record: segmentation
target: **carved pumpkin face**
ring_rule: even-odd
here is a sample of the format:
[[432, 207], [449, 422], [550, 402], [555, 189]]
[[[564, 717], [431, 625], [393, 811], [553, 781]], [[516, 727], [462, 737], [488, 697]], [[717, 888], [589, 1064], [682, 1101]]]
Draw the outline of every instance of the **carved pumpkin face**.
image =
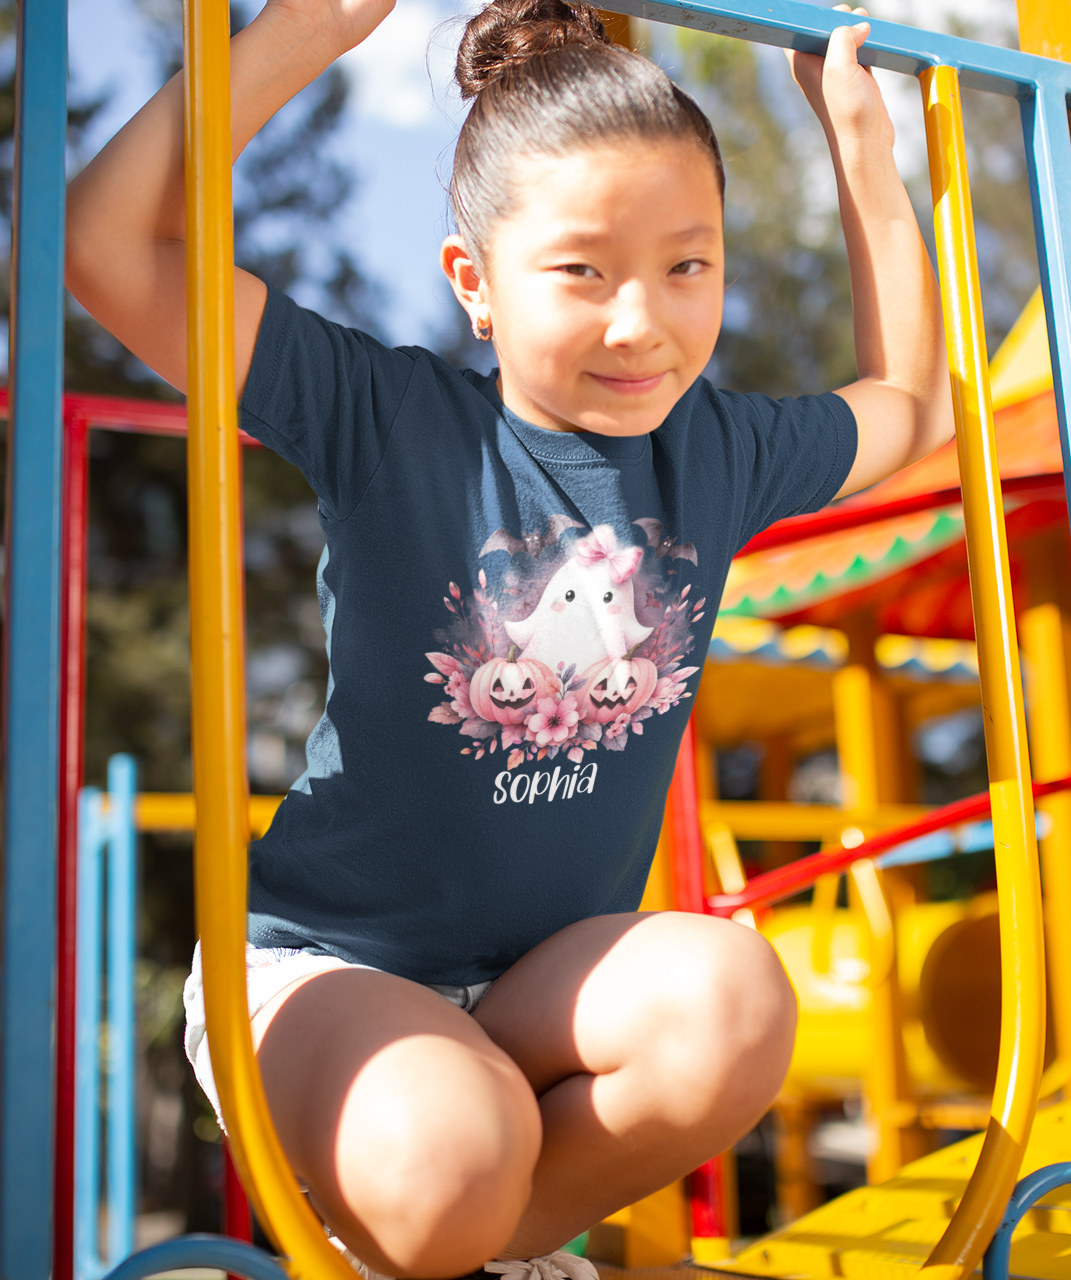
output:
[[477, 669], [472, 678], [470, 686], [470, 698], [473, 708], [483, 720], [504, 724], [517, 724], [535, 710], [538, 700], [549, 695], [553, 690], [554, 677], [548, 666], [534, 659], [509, 660], [502, 658], [494, 658]]
[[631, 714], [643, 705], [654, 690], [658, 677], [656, 666], [648, 658], [606, 660], [588, 669], [588, 680], [582, 697], [581, 714], [583, 719], [604, 724], [610, 722], [623, 713]]

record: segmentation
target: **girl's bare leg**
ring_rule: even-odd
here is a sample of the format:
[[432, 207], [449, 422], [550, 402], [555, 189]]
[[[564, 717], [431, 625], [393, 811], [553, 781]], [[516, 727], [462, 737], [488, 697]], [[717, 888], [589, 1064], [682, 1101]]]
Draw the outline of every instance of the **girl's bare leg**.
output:
[[253, 1031], [269, 1105], [285, 1151], [296, 1173], [308, 1183], [316, 1206], [342, 1240], [371, 1268], [396, 1276], [446, 1277], [463, 1275], [502, 1253], [531, 1195], [532, 1175], [540, 1147], [540, 1118], [535, 1096], [520, 1070], [471, 1018], [432, 991], [400, 978], [368, 970], [340, 969], [290, 985], [254, 1018]]
[[773, 950], [758, 934], [730, 922], [702, 916], [668, 913], [601, 917], [577, 923], [544, 941], [499, 979], [474, 1014], [475, 1019], [522, 1070], [538, 1096], [543, 1123], [543, 1141], [528, 1205], [503, 1257], [528, 1257], [549, 1252], [605, 1216], [669, 1183], [738, 1140], [766, 1111], [782, 1082], [791, 1056], [796, 1020], [795, 995]]
[[459, 1277], [494, 1257], [529, 1257], [551, 1251], [612, 1211], [655, 1191], [733, 1143], [757, 1121], [774, 1097], [788, 1066], [795, 1026], [795, 998], [776, 956], [761, 936], [731, 923], [699, 916], [667, 914], [600, 917], [574, 924], [541, 944], [501, 976], [471, 1018], [428, 989], [382, 973], [349, 969], [322, 974], [289, 987], [254, 1018], [254, 1037], [272, 1113], [288, 1156], [336, 1233], [371, 1267], [395, 1276]]

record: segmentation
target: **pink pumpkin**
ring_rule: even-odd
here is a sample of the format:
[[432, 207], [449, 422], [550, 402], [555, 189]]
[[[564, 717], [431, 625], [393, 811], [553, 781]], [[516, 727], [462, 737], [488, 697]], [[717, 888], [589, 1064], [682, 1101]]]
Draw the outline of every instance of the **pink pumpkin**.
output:
[[623, 713], [631, 714], [640, 708], [652, 694], [658, 679], [657, 669], [654, 663], [645, 658], [605, 659], [595, 664], [585, 673], [586, 682], [581, 699], [580, 709], [582, 720], [608, 724]]
[[518, 646], [512, 646], [508, 658], [495, 657], [477, 669], [470, 682], [470, 701], [475, 711], [484, 720], [504, 724], [517, 724], [535, 710], [538, 700], [556, 692], [557, 683], [549, 667], [535, 659], [513, 660]]

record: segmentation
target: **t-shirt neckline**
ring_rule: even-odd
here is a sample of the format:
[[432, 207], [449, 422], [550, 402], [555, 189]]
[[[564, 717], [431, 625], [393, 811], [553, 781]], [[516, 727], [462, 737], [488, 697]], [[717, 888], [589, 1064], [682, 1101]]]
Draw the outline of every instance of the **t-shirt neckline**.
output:
[[506, 422], [530, 453], [544, 460], [575, 463], [628, 462], [637, 460], [645, 456], [649, 447], [649, 435], [617, 437], [594, 433], [557, 431], [535, 425], [520, 417], [504, 404], [497, 392], [497, 370], [491, 374], [489, 390]]

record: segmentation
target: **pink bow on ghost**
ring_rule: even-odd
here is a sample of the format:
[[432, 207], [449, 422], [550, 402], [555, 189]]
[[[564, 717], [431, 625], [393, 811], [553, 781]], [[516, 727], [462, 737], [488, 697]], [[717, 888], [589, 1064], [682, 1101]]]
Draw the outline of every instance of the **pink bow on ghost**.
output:
[[622, 584], [636, 572], [642, 560], [643, 549], [635, 546], [621, 547], [612, 526], [604, 524], [594, 527], [590, 535], [576, 542], [576, 555], [586, 567], [593, 567], [601, 561], [607, 560], [612, 581], [617, 585]]

